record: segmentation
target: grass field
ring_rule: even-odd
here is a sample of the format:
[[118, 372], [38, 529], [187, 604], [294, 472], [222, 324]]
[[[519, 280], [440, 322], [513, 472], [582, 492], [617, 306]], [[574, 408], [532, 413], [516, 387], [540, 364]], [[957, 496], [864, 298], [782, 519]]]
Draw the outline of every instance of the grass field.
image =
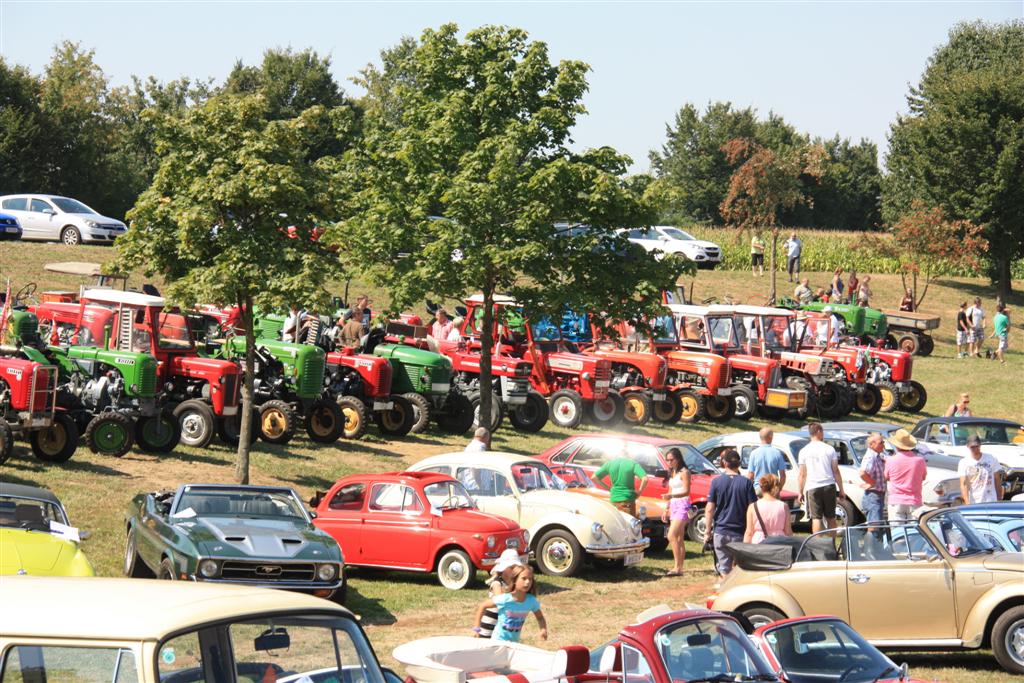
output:
[[[64, 502], [75, 525], [94, 533], [84, 546], [101, 575], [119, 575], [123, 553], [123, 517], [129, 499], [138, 492], [172, 488], [183, 482], [231, 482], [234, 452], [216, 444], [203, 451], [183, 449], [159, 458], [132, 452], [120, 460], [95, 456], [83, 448], [64, 466], [48, 466], [34, 459], [26, 443], [18, 442], [13, 458], [0, 469], [2, 481], [50, 487]], [[668, 552], [647, 558], [641, 565], [624, 571], [593, 569], [574, 579], [541, 579], [541, 599], [549, 624], [549, 648], [578, 642], [592, 647], [605, 641], [643, 610], [661, 602], [677, 608], [689, 603], [702, 604], [715, 582], [709, 557], [702, 557], [696, 544], [688, 544], [687, 573], [681, 578], [662, 578], [671, 561]], [[944, 317], [933, 356], [915, 361], [915, 377], [929, 390], [929, 402], [921, 416], [892, 413], [883, 419], [910, 426], [920, 417], [941, 413], [960, 391], [971, 391], [975, 414], [1024, 420], [1024, 355], [1013, 349], [1004, 367], [994, 361], [954, 358], [952, 323], [959, 300], [982, 296], [990, 317], [994, 311], [994, 293], [987, 283], [976, 279], [952, 279], [933, 284], [922, 310]], [[352, 571], [348, 606], [359, 614], [383, 662], [394, 665], [389, 653], [396, 644], [428, 635], [469, 632], [476, 603], [484, 597], [481, 590], [453, 592], [441, 588], [434, 577], [392, 572]], [[467, 440], [432, 432], [395, 441], [383, 440], [372, 433], [362, 440], [317, 448], [302, 437], [283, 448], [259, 443], [252, 457], [252, 483], [293, 486], [304, 499], [350, 472], [398, 470], [430, 454], [461, 449]], [[115, 256], [111, 249], [0, 242], [0, 278], [12, 278], [14, 290], [33, 280], [41, 289], [78, 289], [79, 280], [43, 272], [44, 262], [78, 260], [107, 261]], [[908, 661], [915, 676], [927, 680], [988, 683], [1008, 680], [988, 652], [958, 654], [898, 654], [896, 661]], [[713, 271], [699, 273], [693, 286], [695, 300], [715, 296], [759, 303], [767, 292], [768, 280], [742, 272]], [[549, 426], [537, 435], [525, 436], [502, 429], [495, 436], [493, 449], [535, 454], [569, 434]], [[758, 428], [768, 423], [757, 419], [747, 423], [643, 428], [638, 432], [680, 437], [695, 444], [716, 433]], [[895, 307], [901, 295], [898, 276], [873, 277], [877, 307]], [[1011, 298], [1011, 347], [1024, 344], [1018, 311], [1024, 304], [1024, 294]], [[537, 645], [535, 624], [526, 626], [524, 641]], [[829, 276], [809, 272], [813, 285], [825, 286]], [[380, 305], [385, 293], [367, 289]], [[783, 273], [779, 292], [791, 291]], [[1015, 282], [1019, 293], [1024, 282]]]

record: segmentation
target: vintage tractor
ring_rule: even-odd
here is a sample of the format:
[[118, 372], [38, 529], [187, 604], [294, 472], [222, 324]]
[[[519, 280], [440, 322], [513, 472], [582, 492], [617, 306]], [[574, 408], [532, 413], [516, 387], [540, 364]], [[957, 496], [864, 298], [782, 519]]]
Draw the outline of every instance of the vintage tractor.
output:
[[799, 306], [802, 310], [822, 313], [826, 307], [830, 308], [832, 313], [842, 318], [844, 324], [843, 335], [857, 337], [862, 343], [873, 344], [880, 340], [884, 340], [888, 332], [889, 326], [886, 314], [876, 309], [863, 307], [852, 304], [847, 304], [824, 302], [812, 302]]
[[412, 430], [418, 416], [413, 404], [426, 404], [424, 397], [416, 393], [402, 395], [392, 394], [393, 374], [392, 364], [385, 358], [344, 347], [327, 353], [327, 371], [325, 377], [325, 389], [334, 399], [341, 409], [344, 416], [344, 437], [351, 439], [359, 438], [365, 433], [371, 416], [381, 432], [393, 436], [403, 436]]
[[831, 307], [832, 312], [842, 317], [845, 325], [844, 335], [857, 337], [863, 344], [901, 350], [914, 355], [929, 356], [934, 349], [934, 340], [927, 332], [940, 326], [940, 317], [920, 313], [888, 310], [884, 311], [852, 304], [838, 304], [822, 302], [814, 302], [801, 306], [805, 310], [821, 312], [826, 306]]
[[68, 413], [57, 408], [58, 367], [2, 354], [0, 358], [0, 465], [11, 456], [15, 434], [26, 436], [36, 457], [46, 462], [65, 462], [74, 455], [79, 437], [79, 431], [75, 422]]

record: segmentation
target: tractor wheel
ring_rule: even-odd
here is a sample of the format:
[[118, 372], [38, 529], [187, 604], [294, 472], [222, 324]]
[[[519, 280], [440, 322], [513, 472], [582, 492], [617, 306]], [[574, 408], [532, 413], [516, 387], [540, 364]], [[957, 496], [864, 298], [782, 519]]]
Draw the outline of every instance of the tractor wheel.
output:
[[710, 421], [718, 423], [723, 423], [727, 422], [734, 417], [736, 409], [735, 402], [729, 397], [710, 396], [705, 398], [705, 415]]
[[856, 391], [848, 385], [840, 383], [836, 383], [839, 390], [841, 402], [841, 416], [846, 416], [852, 413], [856, 406]]
[[935, 343], [933, 338], [925, 334], [919, 335], [919, 349], [918, 354], [921, 356], [928, 356], [933, 352]]
[[370, 420], [369, 412], [365, 404], [357, 398], [352, 396], [339, 396], [337, 400], [337, 404], [341, 410], [344, 424], [342, 434], [344, 439], [359, 439], [365, 434]]
[[927, 402], [927, 393], [923, 385], [916, 381], [910, 381], [910, 389], [900, 394], [898, 399], [900, 408], [906, 412], [917, 413], [921, 411]]
[[641, 426], [650, 421], [653, 410], [653, 402], [650, 396], [644, 392], [638, 391], [631, 391], [623, 395], [624, 407], [623, 420], [628, 424], [634, 426]]
[[429, 426], [433, 410], [429, 400], [425, 396], [412, 392], [401, 394], [401, 397], [407, 400], [412, 406], [414, 416], [414, 420], [411, 432], [415, 434], [424, 432]]
[[531, 390], [527, 395], [525, 403], [510, 410], [508, 415], [509, 421], [516, 430], [528, 433], [535, 433], [541, 431], [548, 421], [548, 406], [542, 395]]
[[857, 411], [867, 416], [872, 416], [878, 413], [882, 404], [882, 395], [880, 390], [875, 384], [864, 384], [856, 396], [856, 407]]
[[181, 426], [170, 410], [162, 410], [158, 415], [139, 418], [135, 423], [134, 438], [140, 450], [146, 453], [170, 453], [178, 443], [181, 435]]
[[449, 434], [456, 435], [464, 434], [472, 428], [474, 414], [473, 407], [466, 395], [456, 392], [451, 392], [448, 396], [444, 411], [437, 415], [435, 419], [441, 430]]
[[4, 418], [0, 417], [0, 464], [2, 464], [10, 458], [13, 450], [14, 435], [12, 430]]
[[900, 336], [897, 342], [897, 348], [912, 355], [916, 354], [920, 347], [919, 340], [916, 334], [905, 334]]
[[841, 394], [842, 388], [834, 382], [826, 382], [823, 386], [819, 388], [817, 395], [817, 403], [819, 415], [824, 419], [832, 420], [841, 416], [844, 405], [844, 400]]
[[732, 398], [735, 405], [735, 417], [740, 420], [747, 421], [753, 417], [756, 411], [757, 405], [757, 395], [753, 390], [746, 386], [738, 386], [733, 387]]
[[603, 400], [590, 402], [587, 407], [588, 411], [588, 416], [593, 424], [603, 427], [610, 427], [616, 425], [622, 421], [625, 408], [625, 404], [621, 395], [614, 391], [609, 391], [608, 396]]
[[173, 411], [181, 427], [181, 443], [187, 446], [203, 448], [209, 445], [215, 433], [215, 418], [212, 408], [207, 402], [196, 399], [191, 399], [178, 404]]
[[311, 441], [317, 443], [328, 444], [336, 442], [341, 436], [344, 430], [346, 421], [341, 409], [336, 402], [328, 400], [317, 400], [311, 406], [305, 422], [306, 432]]
[[682, 402], [677, 394], [673, 392], [667, 392], [665, 400], [653, 402], [651, 417], [655, 422], [668, 425], [675, 424], [681, 419], [683, 410]]
[[50, 427], [31, 432], [29, 438], [33, 452], [38, 459], [47, 462], [65, 462], [71, 458], [77, 448], [77, 443], [79, 439], [79, 431], [73, 419], [66, 412], [59, 412], [54, 415], [54, 422]]
[[381, 432], [390, 436], [401, 437], [407, 435], [411, 430], [415, 422], [415, 414], [412, 403], [400, 396], [391, 396], [393, 407], [387, 411], [378, 411], [374, 413], [373, 419]]
[[[241, 404], [237, 414], [232, 416], [225, 416], [216, 420], [217, 424], [216, 428], [218, 437], [223, 443], [229, 446], [237, 446], [241, 440], [242, 410]], [[258, 412], [255, 410], [250, 411], [251, 419], [251, 425], [249, 437], [249, 442], [251, 446], [258, 439], [260, 431]]]
[[878, 411], [887, 413], [895, 411], [899, 406], [899, 392], [896, 386], [892, 382], [885, 381], [874, 384], [879, 390], [881, 398], [881, 402]]
[[572, 390], [558, 390], [551, 395], [548, 402], [550, 419], [557, 427], [572, 429], [580, 425], [584, 412], [582, 399], [579, 393]]
[[131, 448], [134, 441], [134, 427], [130, 418], [122, 413], [106, 412], [98, 415], [89, 422], [84, 435], [89, 449], [94, 453], [116, 457], [123, 457]]
[[269, 443], [283, 445], [288, 443], [295, 434], [295, 426], [297, 417], [294, 410], [288, 403], [278, 400], [270, 400], [259, 406], [260, 438]]
[[476, 428], [482, 426], [486, 426], [492, 435], [494, 434], [500, 426], [504, 418], [504, 405], [500, 397], [496, 394], [492, 392], [491, 415], [491, 419], [488, 424], [482, 424], [480, 417], [480, 408], [481, 396], [480, 392], [472, 392], [468, 397], [473, 407], [473, 416], [474, 414], [473, 427]]
[[681, 415], [680, 419], [685, 423], [694, 423], [699, 422], [705, 416], [706, 404], [704, 396], [691, 389], [685, 389], [675, 393], [681, 404]]

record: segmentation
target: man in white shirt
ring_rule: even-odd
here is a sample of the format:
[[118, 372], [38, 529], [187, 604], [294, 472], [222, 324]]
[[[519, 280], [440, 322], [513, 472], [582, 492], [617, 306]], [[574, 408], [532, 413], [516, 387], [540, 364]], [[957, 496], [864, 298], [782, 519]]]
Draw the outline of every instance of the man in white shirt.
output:
[[836, 527], [835, 513], [838, 487], [838, 499], [845, 499], [842, 480], [838, 467], [838, 455], [834, 448], [823, 442], [823, 427], [817, 423], [812, 423], [807, 426], [811, 442], [799, 451], [798, 457], [799, 473], [798, 479], [799, 501], [802, 505], [806, 500], [806, 511], [812, 522], [812, 533]]
[[976, 435], [971, 435], [966, 443], [970, 451], [969, 455], [962, 457], [957, 467], [960, 480], [961, 493], [965, 503], [981, 503], [1001, 501], [1003, 470], [997, 459], [990, 454], [982, 453], [981, 448], [981, 439]]
[[465, 447], [464, 452], [484, 452], [489, 450], [490, 442], [490, 434], [488, 428], [480, 427], [475, 430], [473, 439]]
[[969, 308], [966, 313], [970, 329], [968, 336], [968, 356], [980, 356], [982, 347], [984, 340], [984, 326], [985, 315], [981, 305], [981, 298], [975, 298], [974, 305]]
[[802, 244], [794, 230], [788, 239], [784, 242], [784, 247], [787, 252], [787, 266], [789, 278], [789, 282], [793, 282], [795, 277], [799, 282], [800, 268], [800, 260], [802, 249]]

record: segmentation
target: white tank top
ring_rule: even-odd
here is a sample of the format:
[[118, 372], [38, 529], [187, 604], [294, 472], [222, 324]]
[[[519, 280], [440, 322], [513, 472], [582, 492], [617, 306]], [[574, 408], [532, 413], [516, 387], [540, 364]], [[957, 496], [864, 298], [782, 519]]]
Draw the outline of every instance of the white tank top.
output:
[[685, 487], [678, 475], [673, 475], [669, 481], [669, 493], [673, 496], [681, 495], [685, 493]]

